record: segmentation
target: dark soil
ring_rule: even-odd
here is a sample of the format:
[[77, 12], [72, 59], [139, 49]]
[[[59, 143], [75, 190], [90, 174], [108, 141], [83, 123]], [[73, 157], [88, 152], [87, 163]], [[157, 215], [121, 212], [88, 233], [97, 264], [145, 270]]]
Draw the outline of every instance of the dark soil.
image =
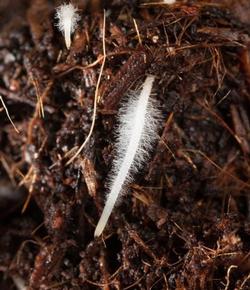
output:
[[[106, 290], [119, 289], [224, 289], [250, 289], [250, 48], [250, 4], [249, 0], [235, 1], [180, 1], [170, 6], [158, 4], [142, 5], [142, 1], [123, 0], [78, 2], [81, 18], [69, 51], [65, 48], [64, 39], [54, 24], [55, 8], [60, 2], [47, 0], [17, 1], [0, 1], [0, 94], [19, 133], [12, 126], [1, 103], [0, 120], [1, 124], [0, 139], [0, 290], [25, 289], [22, 284], [27, 285], [27, 289], [102, 289]], [[127, 193], [113, 212], [102, 238], [94, 240], [93, 233], [105, 202], [106, 179], [114, 157], [114, 130], [118, 109], [122, 98], [140, 85], [148, 74], [155, 74], [154, 94], [160, 104], [164, 119], [159, 130], [160, 137], [148, 163], [136, 176]], [[92, 122], [94, 102], [98, 79], [104, 59], [105, 63], [101, 76], [94, 130], [82, 151], [70, 164], [66, 163], [88, 136]], [[103, 56], [104, 7], [106, 11], [105, 45], [106, 60]]]

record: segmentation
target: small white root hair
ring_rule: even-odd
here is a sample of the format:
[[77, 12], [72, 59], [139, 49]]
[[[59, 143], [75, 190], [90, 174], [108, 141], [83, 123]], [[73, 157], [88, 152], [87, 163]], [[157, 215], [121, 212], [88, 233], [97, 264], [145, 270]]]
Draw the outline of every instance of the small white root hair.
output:
[[78, 8], [76, 7], [71, 3], [67, 4], [65, 3], [56, 8], [56, 13], [55, 18], [58, 19], [58, 23], [56, 25], [60, 31], [61, 31], [64, 36], [67, 49], [69, 49], [71, 45], [71, 35], [75, 30], [77, 28], [77, 24], [80, 19], [80, 17], [78, 13]]
[[170, 5], [175, 3], [177, 1], [175, 0], [163, 0], [163, 3], [166, 4]]
[[25, 284], [25, 281], [20, 277], [16, 275], [14, 275], [13, 274], [12, 279], [15, 285], [18, 290], [28, 290], [28, 288]]

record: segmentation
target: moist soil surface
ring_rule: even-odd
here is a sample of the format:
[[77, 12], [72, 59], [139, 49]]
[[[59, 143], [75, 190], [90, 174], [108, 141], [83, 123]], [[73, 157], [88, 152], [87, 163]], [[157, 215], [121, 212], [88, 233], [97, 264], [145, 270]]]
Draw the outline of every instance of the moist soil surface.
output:
[[[0, 123], [0, 289], [63, 289], [105, 289], [177, 289], [181, 290], [212, 289], [250, 289], [250, 94], [250, 4], [249, 0], [233, 1], [178, 1], [171, 5], [140, 1], [117, 0], [109, 1], [75, 1], [80, 19], [72, 38], [70, 50], [66, 49], [63, 37], [56, 26], [55, 11], [60, 1], [39, 0], [13, 1], [0, 2], [0, 92], [1, 98]], [[152, 95], [162, 116], [158, 131], [159, 137], [143, 168], [135, 174], [112, 214], [102, 236], [94, 239], [94, 231], [104, 205], [108, 177], [115, 155], [117, 113], [124, 99], [139, 89], [148, 74], [155, 76]], [[81, 152], [75, 156], [76, 151], [85, 142]]]

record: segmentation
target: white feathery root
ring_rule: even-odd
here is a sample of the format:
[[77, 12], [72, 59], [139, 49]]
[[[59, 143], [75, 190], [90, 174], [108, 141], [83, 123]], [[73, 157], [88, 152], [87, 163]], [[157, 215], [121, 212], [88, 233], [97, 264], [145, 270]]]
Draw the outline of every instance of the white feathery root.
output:
[[26, 290], [29, 288], [25, 285], [25, 281], [20, 277], [16, 275], [14, 275], [13, 274], [12, 279], [15, 285], [18, 290]]
[[163, 0], [164, 4], [166, 4], [170, 5], [175, 3], [177, 1], [175, 0]]
[[146, 160], [149, 156], [150, 151], [157, 138], [157, 130], [161, 114], [160, 113], [154, 101], [151, 97], [152, 86], [156, 76], [148, 76], [144, 82], [140, 93], [136, 92], [131, 96], [127, 103], [123, 105], [119, 112], [119, 123], [117, 131], [117, 138], [116, 151], [117, 155], [113, 163], [113, 167], [110, 174], [109, 187], [109, 191], [104, 209], [95, 230], [94, 236], [96, 237], [100, 236], [103, 231], [120, 194], [124, 192], [127, 184], [132, 181], [134, 174], [144, 165]]
[[67, 49], [69, 49], [71, 45], [71, 35], [75, 30], [77, 26], [77, 24], [80, 19], [80, 17], [77, 12], [78, 8], [73, 5], [72, 3], [66, 4], [65, 3], [57, 7], [55, 16], [58, 21], [57, 26], [64, 36]]

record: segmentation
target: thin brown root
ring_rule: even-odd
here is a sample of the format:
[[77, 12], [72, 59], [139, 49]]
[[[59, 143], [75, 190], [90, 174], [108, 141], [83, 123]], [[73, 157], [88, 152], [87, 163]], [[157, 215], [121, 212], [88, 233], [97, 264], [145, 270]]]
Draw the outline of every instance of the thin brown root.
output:
[[12, 125], [17, 133], [19, 134], [20, 132], [15, 125], [10, 116], [7, 108], [1, 95], [0, 98], [1, 101], [7, 116]]
[[250, 184], [241, 180], [241, 179], [225, 170], [220, 166], [216, 163], [204, 153], [202, 151], [193, 149], [182, 149], [182, 151], [197, 153], [204, 157], [206, 159], [216, 168], [223, 173], [229, 176], [241, 184], [243, 188], [245, 187], [250, 188]]
[[32, 177], [31, 182], [29, 189], [28, 195], [22, 209], [21, 213], [23, 214], [26, 210], [29, 204], [31, 199], [34, 186], [37, 176], [36, 172], [34, 172]]
[[38, 85], [37, 80], [36, 81], [32, 75], [31, 77], [31, 81], [35, 89], [36, 93], [37, 100], [37, 104], [39, 115], [40, 117], [44, 118], [44, 110], [42, 98], [40, 92]]
[[209, 113], [216, 118], [223, 127], [233, 136], [239, 145], [241, 145], [241, 140], [238, 135], [234, 133], [234, 132], [226, 123], [217, 113], [213, 111], [207, 106], [199, 101], [196, 102]]
[[142, 41], [139, 31], [137, 23], [135, 19], [133, 17], [133, 21], [137, 35], [138, 39], [140, 45], [142, 45]]
[[228, 290], [230, 285], [230, 273], [232, 269], [237, 268], [239, 267], [235, 265], [232, 265], [228, 268], [226, 278], [226, 283], [225, 290]]
[[240, 286], [239, 290], [243, 290], [245, 288], [243, 288], [246, 283], [250, 278], [250, 273], [243, 281], [241, 285]]
[[99, 93], [99, 91], [100, 83], [104, 67], [106, 59], [105, 37], [106, 23], [106, 18], [105, 11], [104, 9], [103, 28], [103, 59], [99, 75], [95, 92], [94, 103], [93, 114], [91, 126], [89, 133], [86, 138], [82, 145], [81, 145], [77, 151], [73, 156], [66, 164], [66, 166], [73, 162], [73, 161], [81, 152], [89, 140], [93, 132], [93, 130], [95, 125], [95, 121], [97, 109], [97, 103], [98, 103], [100, 98]]

